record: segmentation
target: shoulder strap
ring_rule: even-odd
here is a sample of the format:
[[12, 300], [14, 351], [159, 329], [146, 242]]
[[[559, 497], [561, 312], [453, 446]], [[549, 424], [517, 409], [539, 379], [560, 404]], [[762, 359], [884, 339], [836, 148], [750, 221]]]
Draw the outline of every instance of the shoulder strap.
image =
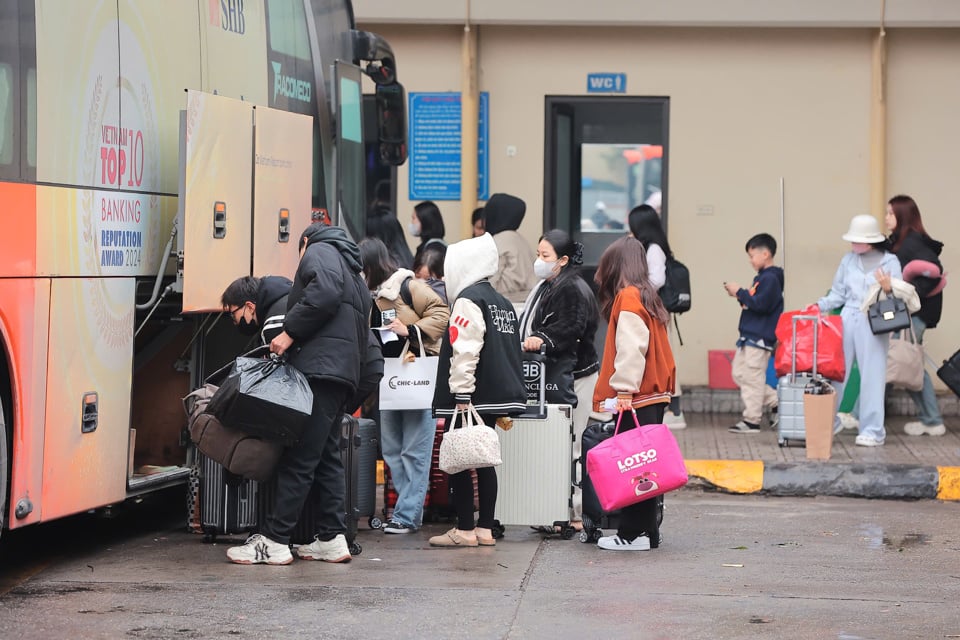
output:
[[410, 289], [410, 281], [413, 277], [408, 277], [404, 279], [400, 286], [400, 297], [403, 302], [408, 306], [412, 308], [413, 307], [412, 296]]

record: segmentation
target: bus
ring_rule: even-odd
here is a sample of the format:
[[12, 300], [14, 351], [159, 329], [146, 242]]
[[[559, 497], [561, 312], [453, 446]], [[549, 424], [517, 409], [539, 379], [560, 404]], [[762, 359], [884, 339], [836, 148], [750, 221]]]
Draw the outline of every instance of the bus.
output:
[[390, 45], [374, 34], [355, 30], [350, 0], [0, 0], [0, 194], [4, 228], [0, 235], [0, 532], [119, 503], [142, 494], [187, 483], [193, 469], [181, 399], [206, 376], [249, 346], [220, 311], [219, 296], [232, 279], [245, 275], [294, 275], [298, 234], [311, 222], [311, 211], [324, 210], [356, 238], [365, 226], [362, 78], [375, 84], [379, 150], [383, 163], [398, 165], [406, 159], [404, 97]]

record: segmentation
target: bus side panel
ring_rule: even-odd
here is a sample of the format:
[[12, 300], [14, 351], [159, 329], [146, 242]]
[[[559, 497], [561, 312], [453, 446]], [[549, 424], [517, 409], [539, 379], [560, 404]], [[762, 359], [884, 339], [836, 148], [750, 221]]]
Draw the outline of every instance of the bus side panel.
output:
[[163, 250], [176, 216], [177, 201], [175, 197], [62, 187], [38, 186], [37, 191], [37, 244], [36, 249], [37, 275], [76, 277], [119, 276], [155, 276], [163, 256]]
[[[124, 500], [126, 494], [132, 366], [135, 282], [133, 278], [54, 278], [51, 287], [45, 438], [44, 442], [43, 519], [48, 520]], [[97, 412], [95, 424], [82, 420], [84, 398], [97, 393]]]
[[202, 91], [244, 100], [259, 105], [268, 105], [268, 93], [276, 89], [268, 85], [267, 68], [264, 62], [266, 47], [266, 33], [263, 0], [206, 0], [198, 3], [201, 8], [201, 38], [203, 81]]
[[125, 168], [121, 188], [136, 191], [148, 191], [176, 194], [178, 186], [177, 164], [178, 160], [179, 111], [183, 108], [184, 90], [201, 88], [199, 17], [198, 1], [194, 0], [165, 0], [161, 2], [144, 2], [140, 0], [125, 0], [119, 3], [119, 34], [121, 82], [123, 89], [120, 95], [120, 124], [124, 134]]
[[220, 299], [225, 288], [236, 278], [251, 274], [251, 231], [253, 152], [253, 105], [226, 97], [192, 91], [187, 93], [185, 179], [182, 199], [183, 213], [183, 283], [182, 308], [184, 312], [222, 310]]
[[0, 200], [3, 204], [4, 214], [4, 227], [0, 237], [0, 277], [33, 276], [36, 265], [36, 189], [33, 185], [14, 183], [0, 183]]
[[37, 181], [102, 188], [116, 188], [120, 182], [120, 95], [123, 89], [117, 81], [120, 75], [116, 2], [64, 2], [60, 0], [36, 0], [37, 58]]
[[[13, 404], [13, 441], [9, 512], [5, 521], [11, 529], [41, 521], [42, 502], [43, 456], [47, 368], [47, 324], [50, 302], [50, 280], [34, 278], [0, 278], [0, 342], [0, 349], [5, 349], [10, 368]], [[21, 503], [33, 505], [32, 511], [20, 520], [14, 516], [15, 507]]]
[[[310, 224], [312, 147], [312, 117], [261, 107], [256, 108], [254, 187], [253, 275], [275, 274], [293, 278], [299, 258], [298, 240], [301, 232]], [[282, 239], [278, 229], [281, 209], [286, 209], [287, 235]]]

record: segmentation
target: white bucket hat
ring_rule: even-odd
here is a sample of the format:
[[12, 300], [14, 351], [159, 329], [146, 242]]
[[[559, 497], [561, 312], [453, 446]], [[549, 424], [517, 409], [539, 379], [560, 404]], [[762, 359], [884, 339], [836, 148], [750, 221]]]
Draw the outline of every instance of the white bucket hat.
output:
[[863, 243], [870, 244], [882, 242], [887, 238], [881, 233], [877, 219], [870, 215], [865, 214], [852, 217], [848, 231], [841, 237], [845, 241], [855, 243]]

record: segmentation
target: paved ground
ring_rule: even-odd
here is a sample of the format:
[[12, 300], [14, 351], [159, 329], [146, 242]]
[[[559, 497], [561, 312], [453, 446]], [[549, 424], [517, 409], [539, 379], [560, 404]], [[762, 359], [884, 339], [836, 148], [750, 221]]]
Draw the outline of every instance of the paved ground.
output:
[[[769, 463], [806, 461], [806, 449], [802, 446], [778, 447], [776, 431], [766, 428], [758, 435], [743, 435], [730, 433], [726, 430], [741, 418], [735, 414], [707, 414], [686, 412], [685, 416], [688, 428], [674, 432], [687, 460], [757, 460]], [[845, 431], [834, 439], [830, 462], [933, 465], [938, 466], [960, 466], [960, 419], [947, 417], [944, 421], [949, 433], [941, 437], [913, 437], [903, 434], [903, 425], [914, 418], [903, 416], [890, 416], [887, 420], [887, 438], [883, 447], [860, 447], [854, 445], [855, 432]]]
[[628, 554], [602, 551], [594, 546], [531, 534], [522, 527], [511, 527], [494, 549], [430, 549], [425, 540], [445, 527], [437, 524], [407, 537], [362, 530], [363, 553], [347, 566], [298, 561], [288, 567], [240, 566], [225, 562], [225, 544], [204, 544], [177, 521], [182, 499], [178, 495], [168, 523], [148, 526], [134, 513], [127, 535], [117, 533], [120, 522], [100, 523], [86, 516], [4, 539], [10, 554], [0, 553], [0, 628], [4, 637], [26, 640], [56, 638], [405, 638], [538, 639], [578, 638], [697, 639], [946, 638], [960, 635], [956, 604], [960, 595], [960, 504], [940, 501], [884, 502], [837, 498], [779, 498], [709, 494], [686, 488], [668, 497], [661, 550]]

